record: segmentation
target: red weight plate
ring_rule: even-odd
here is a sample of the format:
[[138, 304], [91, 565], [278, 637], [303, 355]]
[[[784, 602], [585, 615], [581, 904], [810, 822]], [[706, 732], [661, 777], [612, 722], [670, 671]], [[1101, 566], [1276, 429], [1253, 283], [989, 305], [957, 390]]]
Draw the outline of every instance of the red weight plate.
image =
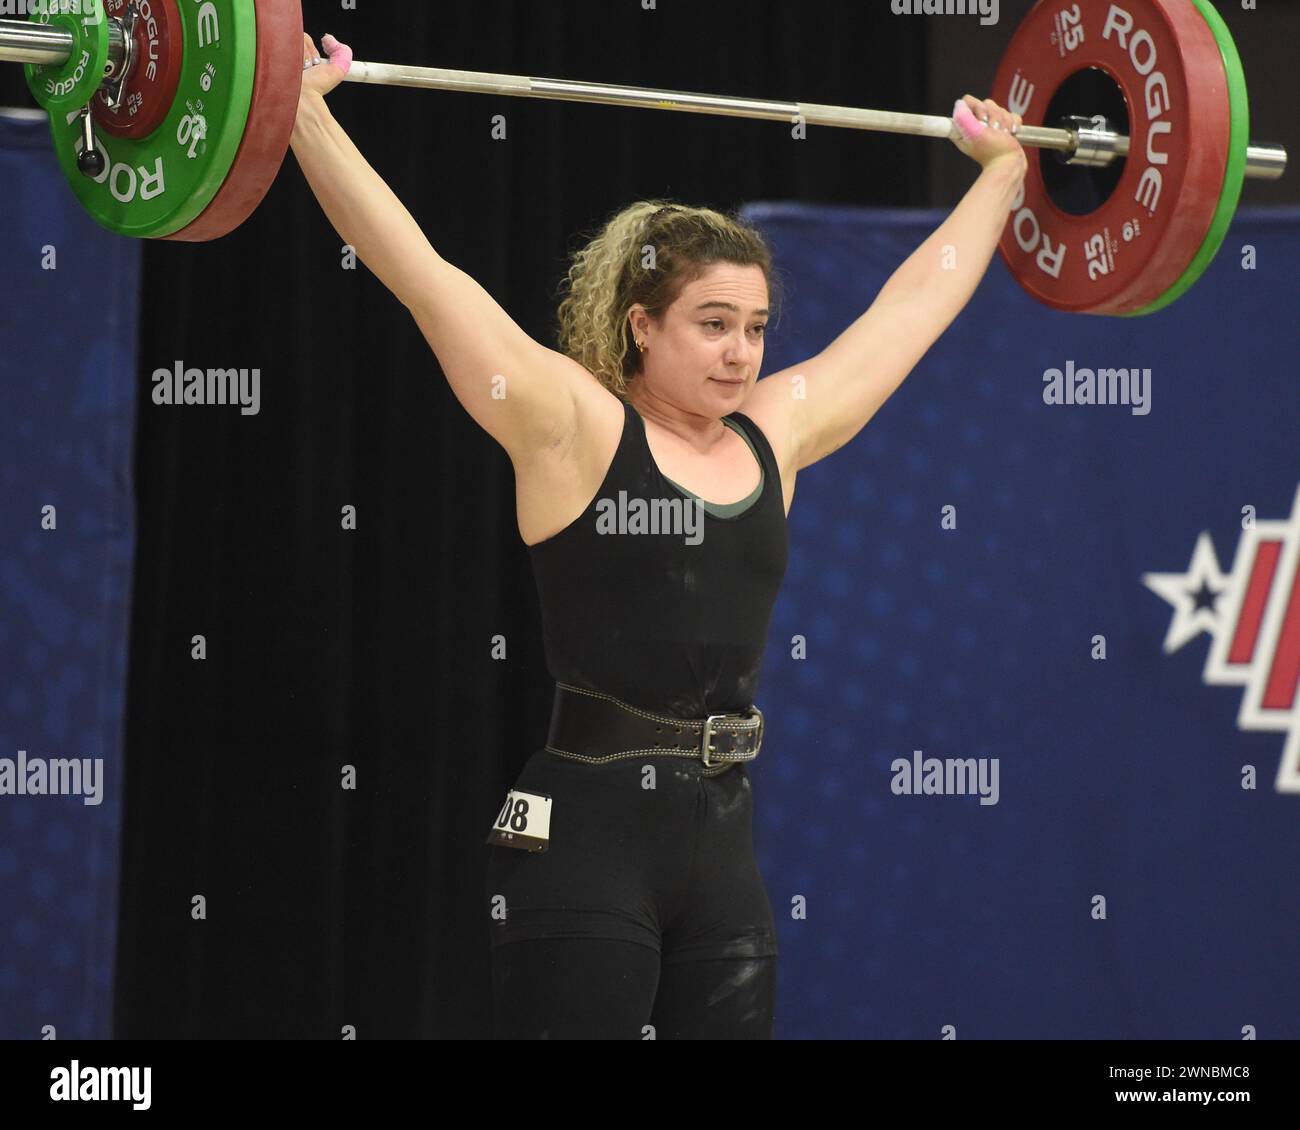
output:
[[230, 173], [205, 211], [188, 226], [164, 238], [175, 241], [199, 242], [218, 239], [238, 227], [261, 203], [284, 161], [296, 116], [301, 88], [303, 57], [303, 20], [299, 0], [256, 0], [257, 54], [252, 103], [242, 142]]
[[[120, 110], [111, 110], [102, 89], [94, 101], [94, 119], [105, 134], [138, 140], [151, 135], [166, 118], [175, 100], [182, 67], [183, 41], [176, 0], [136, 0], [139, 13], [134, 37], [137, 59], [123, 90]], [[104, 0], [107, 15], [112, 18], [124, 19], [130, 0]]]
[[1039, 0], [1017, 31], [995, 77], [993, 100], [1021, 115], [1027, 125], [1058, 126], [1042, 119], [1053, 96], [1069, 77], [1088, 67], [1099, 68], [1120, 86], [1128, 107], [1130, 152], [1116, 189], [1101, 207], [1083, 217], [1065, 213], [1048, 197], [1038, 156], [1031, 153], [1024, 187], [999, 246], [1005, 262], [1022, 286], [1043, 303], [1063, 311], [1121, 315], [1149, 305], [1175, 284], [1198, 252], [1213, 221], [1223, 187], [1231, 129], [1228, 87], [1220, 49], [1208, 24], [1189, 0], [1076, 0]]

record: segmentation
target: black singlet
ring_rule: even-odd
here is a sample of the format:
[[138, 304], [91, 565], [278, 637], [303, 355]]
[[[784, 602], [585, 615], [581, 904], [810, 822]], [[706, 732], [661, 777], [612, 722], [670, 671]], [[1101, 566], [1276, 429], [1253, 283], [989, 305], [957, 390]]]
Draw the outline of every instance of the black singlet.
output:
[[[754, 701], [772, 609], [787, 567], [788, 541], [780, 474], [768, 439], [754, 422], [738, 411], [725, 418], [743, 431], [763, 468], [757, 500], [732, 517], [705, 512], [659, 471], [648, 445], [643, 418], [624, 400], [625, 421], [620, 442], [602, 485], [583, 513], [556, 535], [529, 547], [540, 601], [548, 669], [555, 681], [601, 691], [637, 707], [682, 718], [747, 711]], [[693, 506], [703, 536], [691, 545], [687, 527], [667, 521], [669, 509], [654, 500], [675, 501], [678, 514]], [[659, 520], [635, 525], [636, 510], [658, 512]]]

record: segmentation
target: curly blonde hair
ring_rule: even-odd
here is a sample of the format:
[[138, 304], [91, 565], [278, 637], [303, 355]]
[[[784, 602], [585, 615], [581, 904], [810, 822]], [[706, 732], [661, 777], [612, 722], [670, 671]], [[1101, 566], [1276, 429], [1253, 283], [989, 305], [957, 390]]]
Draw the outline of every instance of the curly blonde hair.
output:
[[653, 319], [660, 320], [685, 287], [714, 263], [761, 267], [767, 283], [774, 317], [778, 312], [782, 287], [770, 251], [759, 232], [737, 216], [663, 200], [635, 202], [610, 217], [598, 234], [576, 253], [558, 292], [567, 292], [558, 309], [560, 350], [589, 370], [609, 391], [624, 399], [629, 381], [643, 370], [641, 356], [636, 347], [627, 315], [639, 302]]

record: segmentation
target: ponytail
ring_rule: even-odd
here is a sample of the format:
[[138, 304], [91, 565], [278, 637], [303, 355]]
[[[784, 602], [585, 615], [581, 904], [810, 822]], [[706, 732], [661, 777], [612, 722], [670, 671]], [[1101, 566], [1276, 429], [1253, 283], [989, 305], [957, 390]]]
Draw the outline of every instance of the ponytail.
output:
[[[656, 321], [660, 320], [685, 287], [715, 262], [761, 267], [771, 292], [779, 287], [770, 252], [761, 235], [740, 218], [710, 210], [658, 200], [633, 203], [612, 216], [596, 236], [575, 254], [559, 290], [568, 292], [558, 307], [560, 350], [589, 370], [607, 389], [624, 399], [629, 381], [641, 372], [642, 365], [627, 316], [637, 303]], [[780, 297], [772, 294], [772, 305], [775, 310]]]

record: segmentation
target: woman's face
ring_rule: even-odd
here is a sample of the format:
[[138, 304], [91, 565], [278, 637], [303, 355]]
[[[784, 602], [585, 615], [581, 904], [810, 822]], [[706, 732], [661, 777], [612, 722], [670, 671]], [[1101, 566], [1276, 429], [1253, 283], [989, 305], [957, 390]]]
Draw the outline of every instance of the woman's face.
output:
[[643, 383], [647, 392], [686, 411], [719, 418], [738, 409], [758, 378], [763, 356], [768, 310], [768, 290], [761, 267], [719, 263], [711, 265], [701, 277], [685, 286], [675, 302], [666, 311], [661, 325], [652, 321], [638, 304], [629, 315], [636, 340], [649, 347], [641, 356], [643, 371], [632, 384]]

